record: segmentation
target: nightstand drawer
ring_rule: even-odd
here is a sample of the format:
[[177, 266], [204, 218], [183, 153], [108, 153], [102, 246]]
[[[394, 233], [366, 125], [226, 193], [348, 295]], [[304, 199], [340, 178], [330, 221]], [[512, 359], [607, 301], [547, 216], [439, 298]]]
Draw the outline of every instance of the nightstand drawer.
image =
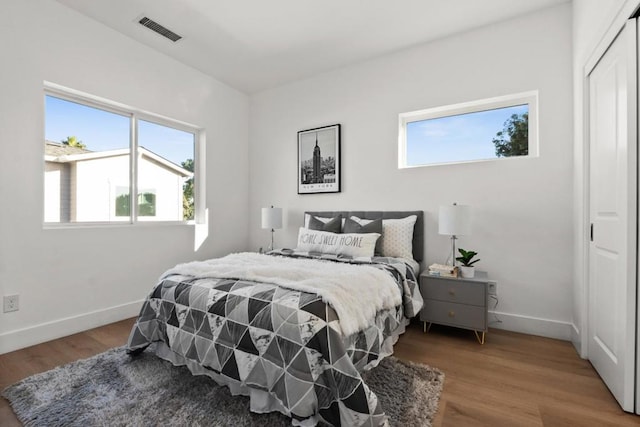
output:
[[486, 331], [487, 327], [486, 322], [486, 308], [483, 306], [475, 306], [427, 299], [421, 312], [420, 319], [421, 321], [464, 328], [480, 331]]
[[467, 282], [457, 279], [450, 280], [441, 278], [437, 279], [426, 277], [420, 285], [421, 291], [423, 298], [479, 306], [485, 307], [486, 303], [485, 284], [471, 282]]

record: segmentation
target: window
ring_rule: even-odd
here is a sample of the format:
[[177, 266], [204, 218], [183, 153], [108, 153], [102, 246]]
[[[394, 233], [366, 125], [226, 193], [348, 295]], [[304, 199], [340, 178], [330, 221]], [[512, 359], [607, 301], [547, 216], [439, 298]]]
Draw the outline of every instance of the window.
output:
[[399, 163], [399, 168], [489, 160], [510, 157], [532, 157], [538, 155], [537, 132], [537, 92], [529, 92], [523, 94], [519, 94], [400, 114]]
[[44, 203], [44, 223], [131, 223], [157, 221], [193, 221], [196, 215], [195, 168], [199, 129], [118, 105], [48, 87], [45, 94], [45, 130], [44, 153], [45, 168]]
[[[148, 216], [155, 217], [156, 207], [155, 199], [156, 195], [155, 189], [148, 189], [144, 190], [139, 190], [137, 201], [138, 205], [138, 216], [143, 217]], [[118, 187], [116, 191], [115, 208], [115, 213], [116, 217], [130, 217], [130, 198], [129, 189], [126, 187]]]

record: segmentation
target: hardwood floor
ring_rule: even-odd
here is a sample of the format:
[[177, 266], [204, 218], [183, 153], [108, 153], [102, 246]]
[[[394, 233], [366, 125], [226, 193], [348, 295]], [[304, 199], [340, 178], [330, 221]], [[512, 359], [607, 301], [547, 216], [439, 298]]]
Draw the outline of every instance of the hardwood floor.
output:
[[[413, 324], [395, 345], [396, 357], [431, 365], [442, 370], [446, 376], [444, 388], [434, 426], [474, 426], [640, 426], [640, 417], [624, 413], [617, 404], [589, 363], [579, 358], [571, 344], [567, 342], [491, 329], [483, 346], [479, 345], [471, 332], [434, 325], [428, 334], [423, 334], [421, 325]], [[0, 356], [0, 385], [1, 389], [23, 378], [75, 360], [88, 357], [125, 343], [134, 319], [123, 321]], [[0, 426], [20, 426], [7, 401], [0, 398]]]
[[588, 361], [580, 359], [571, 343], [557, 340], [492, 329], [487, 335], [485, 345], [478, 345], [473, 332], [433, 325], [428, 334], [423, 334], [422, 329], [416, 323], [403, 335], [395, 346], [395, 355], [400, 358], [431, 365], [440, 369], [445, 373], [444, 389], [434, 425], [439, 426], [612, 426], [640, 426], [640, 417], [624, 413]]

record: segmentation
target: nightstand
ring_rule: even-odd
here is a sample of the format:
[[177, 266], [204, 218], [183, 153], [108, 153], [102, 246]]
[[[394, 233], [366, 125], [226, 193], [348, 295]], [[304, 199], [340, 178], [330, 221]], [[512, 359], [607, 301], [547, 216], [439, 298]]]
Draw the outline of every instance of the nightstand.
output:
[[424, 325], [424, 333], [428, 331], [427, 322], [429, 326], [433, 323], [466, 329], [473, 330], [480, 344], [484, 344], [485, 334], [488, 329], [488, 306], [487, 302], [489, 278], [486, 272], [475, 271], [475, 278], [461, 278], [433, 276], [424, 271], [420, 276], [420, 291], [424, 301], [424, 306], [420, 313], [420, 319]]

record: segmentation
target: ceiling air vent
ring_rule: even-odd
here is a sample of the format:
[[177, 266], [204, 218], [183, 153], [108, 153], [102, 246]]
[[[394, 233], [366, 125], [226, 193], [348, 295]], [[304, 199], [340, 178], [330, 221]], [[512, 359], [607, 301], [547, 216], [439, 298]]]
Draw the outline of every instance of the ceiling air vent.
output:
[[176, 42], [183, 37], [179, 35], [170, 30], [147, 17], [144, 17], [139, 20], [140, 24], [150, 29], [166, 38], [170, 39], [171, 41]]

